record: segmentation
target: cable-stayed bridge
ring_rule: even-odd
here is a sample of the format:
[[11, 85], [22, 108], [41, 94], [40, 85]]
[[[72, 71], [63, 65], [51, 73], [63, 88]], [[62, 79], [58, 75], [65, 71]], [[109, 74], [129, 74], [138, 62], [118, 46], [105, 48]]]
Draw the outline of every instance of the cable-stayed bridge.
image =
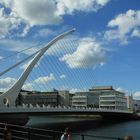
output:
[[[4, 115], [13, 115], [11, 114], [18, 115], [22, 115], [24, 114], [28, 116], [28, 115], [33, 114], [41, 114], [68, 115], [74, 114], [79, 115], [85, 114], [86, 115], [91, 115], [95, 114], [110, 117], [108, 116], [116, 117], [120, 116], [123, 118], [131, 117], [133, 116], [133, 112], [129, 111], [119, 110], [106, 110], [87, 108], [61, 108], [59, 107], [55, 108], [41, 107], [43, 108], [37, 107], [23, 107], [25, 106], [16, 107], [16, 100], [23, 86], [28, 78], [28, 77], [33, 70], [36, 66], [39, 67], [39, 60], [45, 55], [49, 55], [55, 53], [59, 53], [56, 55], [61, 55], [62, 51], [64, 53], [63, 54], [69, 51], [73, 52], [75, 48], [76, 42], [74, 41], [70, 41], [67, 39], [64, 41], [63, 39], [70, 34], [75, 31], [75, 29], [71, 29], [59, 35], [53, 39], [44, 47], [36, 51], [22, 60], [19, 61], [4, 70], [4, 71], [0, 72], [0, 76], [3, 76], [7, 74], [7, 73], [20, 65], [25, 62], [26, 66], [26, 67], [19, 78], [13, 82], [15, 83], [0, 95], [0, 112], [1, 116]], [[27, 83], [32, 83], [36, 83], [37, 87], [33, 84], [32, 85], [32, 87], [35, 86], [35, 89], [40, 90], [45, 90], [46, 86], [42, 83], [46, 83], [49, 81], [53, 80], [55, 81], [56, 79], [53, 73], [47, 73], [48, 75], [50, 76], [44, 76], [46, 72], [41, 66], [39, 71], [36, 75], [32, 76], [32, 81], [31, 81]], [[52, 88], [54, 88], [60, 84], [64, 85], [66, 86], [62, 88], [66, 88], [66, 87], [69, 83], [68, 84], [69, 81], [62, 83], [61, 79], [65, 77], [63, 73], [64, 71], [60, 66], [56, 60], [55, 57], [50, 57], [52, 58], [47, 57], [47, 63], [45, 63], [45, 67], [51, 71], [55, 70], [56, 74], [62, 74], [61, 77], [57, 83], [56, 81], [56, 85], [52, 84]], [[74, 75], [74, 73], [70, 73], [65, 67], [65, 71], [72, 77], [76, 79], [72, 79], [74, 84], [80, 83], [84, 88], [84, 85], [82, 85], [82, 81], [81, 77]], [[69, 55], [66, 54], [65, 56], [60, 58], [59, 60], [61, 61], [65, 60], [69, 58]], [[73, 68], [76, 67], [76, 64], [69, 63], [69, 67]], [[87, 65], [85, 61], [83, 61], [83, 65]], [[29, 53], [30, 51], [31, 50], [23, 49], [28, 51]], [[78, 56], [74, 58], [78, 60]], [[42, 76], [38, 77], [38, 73]], [[30, 60], [29, 63], [25, 61]], [[85, 79], [85, 82], [87, 82], [87, 79]], [[50, 52], [49, 49], [52, 48]], [[46, 85], [49, 87], [49, 84]], [[55, 49], [53, 49], [54, 46]], [[34, 78], [37, 77], [37, 79]], [[51, 59], [52, 61], [49, 60]]]
[[116, 110], [93, 108], [89, 108], [67, 107], [50, 107], [42, 106], [44, 107], [35, 106], [37, 107], [28, 106], [24, 106], [20, 107], [16, 107], [0, 108], [0, 116], [1, 120], [4, 120], [4, 123], [6, 118], [7, 120], [10, 124], [12, 119], [12, 123], [19, 124], [25, 124], [28, 120], [29, 118], [27, 117], [32, 116], [53, 116], [60, 116], [64, 118], [68, 116], [76, 116], [88, 118], [91, 117], [89, 118], [93, 117], [93, 119], [96, 115], [96, 118], [100, 118], [112, 121], [112, 120], [119, 121], [129, 120], [133, 119], [137, 119], [137, 116], [132, 112], [134, 111]]

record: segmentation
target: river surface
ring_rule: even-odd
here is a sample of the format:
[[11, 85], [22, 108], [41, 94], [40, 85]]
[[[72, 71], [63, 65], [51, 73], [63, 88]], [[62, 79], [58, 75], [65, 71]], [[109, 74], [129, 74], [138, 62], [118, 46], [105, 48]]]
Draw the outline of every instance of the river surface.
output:
[[[123, 121], [121, 122], [107, 121], [91, 117], [77, 117], [73, 116], [69, 117], [57, 116], [40, 117], [36, 116], [31, 116], [27, 126], [33, 127], [46, 129], [50, 130], [63, 131], [66, 127], [70, 127], [72, 131], [73, 134], [77, 133], [84, 134], [99, 136], [115, 137], [119, 137], [123, 138], [125, 135], [129, 135], [133, 136], [134, 140], [140, 140], [140, 120], [134, 121]], [[90, 137], [86, 137], [86, 139], [84, 140], [108, 140], [106, 139], [96, 138]], [[81, 140], [81, 137], [75, 136], [74, 140]]]

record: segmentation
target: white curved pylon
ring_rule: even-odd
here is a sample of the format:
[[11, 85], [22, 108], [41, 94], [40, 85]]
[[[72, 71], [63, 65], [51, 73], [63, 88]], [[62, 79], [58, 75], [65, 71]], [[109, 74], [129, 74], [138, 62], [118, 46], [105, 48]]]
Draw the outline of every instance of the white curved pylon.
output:
[[75, 29], [72, 29], [59, 35], [49, 42], [46, 46], [46, 47], [43, 48], [37, 53], [28, 66], [17, 81], [16, 81], [14, 85], [5, 92], [4, 93], [0, 95], [0, 107], [8, 106], [12, 107], [10, 106], [15, 106], [15, 102], [20, 92], [22, 87], [26, 80], [28, 76], [34, 67], [37, 62], [38, 62], [42, 55], [44, 55], [44, 54], [53, 44], [67, 35], [75, 31]]

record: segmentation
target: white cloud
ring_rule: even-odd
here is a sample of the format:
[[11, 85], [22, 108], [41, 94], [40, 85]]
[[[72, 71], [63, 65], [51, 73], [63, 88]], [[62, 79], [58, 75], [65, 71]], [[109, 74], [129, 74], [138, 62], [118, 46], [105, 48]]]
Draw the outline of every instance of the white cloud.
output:
[[29, 91], [33, 90], [33, 88], [32, 83], [25, 83], [22, 88], [24, 90], [29, 90]]
[[5, 91], [11, 87], [16, 81], [16, 79], [14, 78], [9, 77], [1, 79], [0, 80], [0, 91]]
[[96, 0], [97, 4], [101, 6], [105, 6], [110, 0]]
[[[33, 59], [21, 65], [19, 68], [24, 70], [29, 66]], [[38, 61], [35, 65], [34, 68], [36, 68], [40, 65], [40, 61], [42, 60]]]
[[121, 34], [118, 30], [109, 30], [105, 32], [105, 39], [110, 40], [120, 40], [121, 42], [121, 44], [127, 44], [128, 43], [128, 39], [126, 35], [125, 34]]
[[17, 51], [15, 52], [20, 51], [23, 49], [26, 49], [30, 47], [33, 47], [31, 49], [23, 52], [23, 53], [28, 54], [32, 54], [38, 50], [37, 47], [40, 46], [35, 44], [38, 44], [34, 42], [22, 41], [18, 40], [6, 39], [1, 39], [0, 42], [0, 46], [4, 49], [10, 51], [8, 50], [13, 51]]
[[34, 36], [34, 37], [38, 37], [38, 36], [46, 38], [47, 37], [51, 35], [55, 35], [56, 33], [53, 31], [49, 29], [44, 28], [44, 29], [39, 30]]
[[86, 91], [88, 90], [84, 88], [85, 89], [81, 89], [74, 88], [70, 89], [70, 93], [73, 93]]
[[60, 57], [65, 54], [70, 53], [68, 52], [72, 52], [77, 48], [79, 39], [77, 36], [72, 36], [74, 35], [70, 36], [69, 38], [65, 38], [60, 40], [56, 43], [50, 48], [49, 49], [46, 53], [46, 54], [50, 55], [54, 55]]
[[60, 75], [61, 80], [62, 79], [65, 79], [67, 77], [65, 76], [67, 75], [64, 74]]
[[38, 84], [45, 84], [51, 81], [55, 80], [55, 77], [51, 72], [49, 76], [45, 76], [37, 78], [34, 82]]
[[[28, 33], [29, 29], [35, 25], [57, 25], [63, 22], [63, 16], [67, 14], [73, 14], [75, 11], [90, 12], [96, 11], [106, 5], [109, 1], [110, 0], [42, 0], [44, 1], [36, 0], [0, 0], [0, 5], [1, 3], [2, 7], [0, 11], [0, 33], [1, 33], [0, 37], [5, 37], [9, 35], [13, 36], [12, 32], [9, 32], [15, 30], [16, 30], [16, 34], [14, 34], [14, 36], [18, 35], [19, 36], [23, 36], [23, 37]], [[3, 12], [7, 10], [7, 7], [9, 12]]]
[[3, 59], [2, 55], [1, 57], [0, 55], [0, 60]]
[[40, 25], [53, 24], [57, 24], [61, 22], [62, 18], [58, 15], [57, 14], [57, 8], [55, 2], [56, 1], [44, 0], [40, 2], [40, 0], [35, 0], [37, 1], [31, 0], [24, 0], [16, 1], [18, 0], [13, 0], [12, 10], [21, 18], [30, 25], [32, 26], [33, 25]]
[[134, 99], [140, 99], [140, 91], [138, 91], [134, 93], [133, 96]]
[[126, 94], [129, 94], [128, 90], [124, 89], [120, 87], [119, 87], [115, 89], [118, 90], [116, 91], [122, 92]]
[[80, 11], [87, 12], [96, 11], [106, 5], [109, 1], [110, 0], [57, 0], [58, 14], [63, 15], [68, 14], [72, 14], [76, 11]]
[[101, 47], [99, 43], [94, 39], [89, 37], [85, 38], [83, 38], [79, 40], [79, 45], [76, 50], [75, 52], [74, 50], [74, 52], [70, 54], [65, 54], [62, 58], [61, 56], [60, 61], [64, 61], [70, 68], [79, 68], [92, 67], [96, 67], [98, 65], [103, 65], [105, 63], [106, 57], [106, 51], [102, 48]]
[[28, 67], [32, 60], [29, 61], [29, 62], [22, 64], [19, 68], [24, 70]]
[[134, 29], [132, 33], [132, 37], [140, 37], [140, 29]]
[[6, 5], [4, 6], [8, 8], [11, 7], [13, 0], [0, 0], [0, 2], [2, 5]]
[[129, 37], [133, 37], [135, 36], [139, 37], [140, 20], [140, 10], [137, 11], [133, 10], [128, 10], [126, 13], [120, 14], [113, 19], [108, 23], [108, 27], [110, 28], [109, 30], [105, 32], [105, 38], [109, 40], [110, 40], [114, 39], [119, 40], [123, 43], [127, 43]]
[[[35, 0], [37, 1], [31, 0], [19, 0], [21, 1], [13, 0], [12, 1], [10, 0], [8, 1], [0, 0], [0, 4], [4, 5], [2, 9], [1, 7], [0, 14], [0, 36], [2, 38], [6, 37], [9, 35], [13, 36], [13, 35], [10, 31], [16, 30], [16, 34], [14, 34], [14, 36], [19, 36], [24, 37], [28, 32], [31, 27], [35, 25], [55, 25], [60, 23], [63, 21], [61, 16], [57, 14], [57, 7], [55, 1], [52, 1], [44, 0], [40, 2], [40, 0]], [[5, 7], [9, 8], [9, 13], [3, 12], [7, 10], [6, 9]]]
[[0, 8], [0, 38], [5, 38], [6, 36], [10, 34], [10, 33], [13, 29], [17, 29], [19, 24], [20, 24], [21, 20], [20, 22], [20, 19], [13, 14], [7, 15], [4, 10], [4, 8]]

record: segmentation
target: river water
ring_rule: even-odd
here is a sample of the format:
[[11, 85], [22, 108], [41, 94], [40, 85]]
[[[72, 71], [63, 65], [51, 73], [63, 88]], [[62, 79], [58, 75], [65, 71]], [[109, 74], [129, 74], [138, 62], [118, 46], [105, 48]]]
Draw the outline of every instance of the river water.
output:
[[[27, 125], [31, 127], [41, 128], [51, 130], [64, 131], [64, 128], [69, 127], [71, 128], [73, 134], [74, 133], [87, 134], [89, 135], [113, 137], [119, 137], [123, 138], [125, 135], [129, 135], [133, 136], [134, 140], [140, 140], [140, 120], [134, 121], [123, 121], [119, 122], [107, 121], [95, 118], [80, 117], [70, 116], [72, 117], [54, 116], [50, 116], [46, 117], [42, 116], [42, 117], [35, 116], [31, 116], [29, 121]], [[93, 140], [93, 138], [87, 136], [85, 140]], [[102, 139], [98, 138], [94, 138], [94, 140], [104, 140]], [[81, 136], [80, 138], [76, 138], [76, 140], [81, 140]], [[103, 139], [105, 140], [107, 139]]]

